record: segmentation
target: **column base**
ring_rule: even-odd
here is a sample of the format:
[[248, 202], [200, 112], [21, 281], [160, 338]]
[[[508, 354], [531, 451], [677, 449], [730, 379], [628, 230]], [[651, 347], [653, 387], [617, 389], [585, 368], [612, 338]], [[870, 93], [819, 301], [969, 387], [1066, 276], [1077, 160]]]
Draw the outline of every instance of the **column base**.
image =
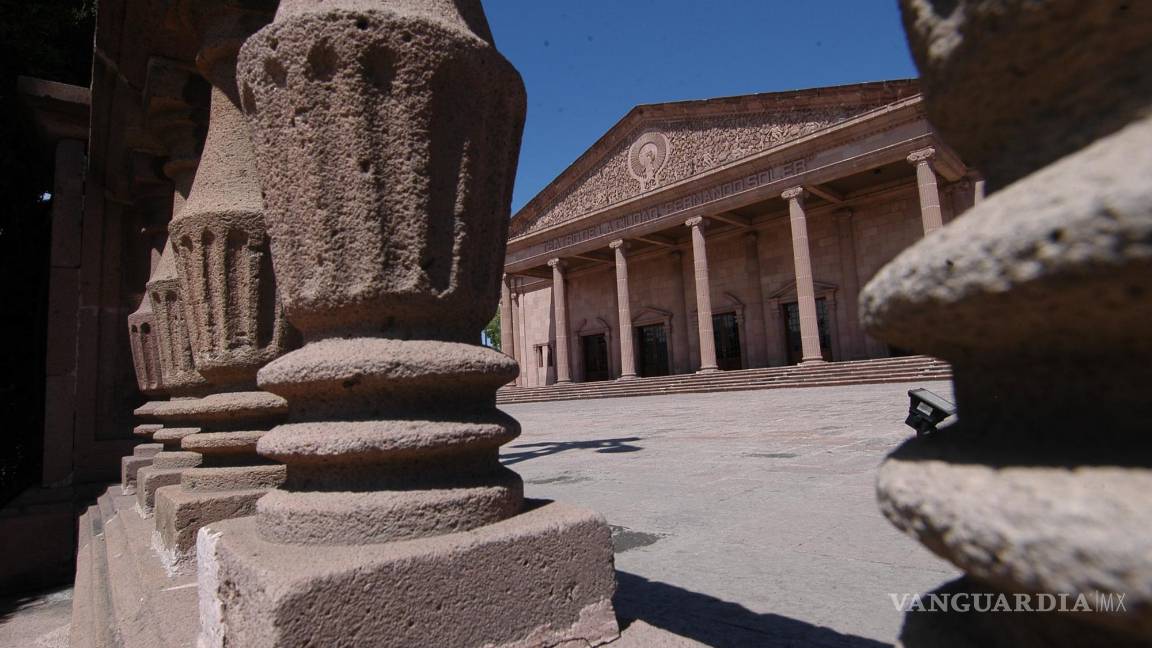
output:
[[201, 617], [200, 648], [240, 645], [252, 648], [300, 648], [320, 645], [498, 647], [502, 648], [563, 645], [597, 646], [620, 635], [611, 602], [615, 587], [612, 547], [606, 521], [593, 511], [552, 502], [528, 501], [526, 511], [510, 519], [467, 532], [381, 544], [342, 546], [275, 544], [260, 538], [258, 517], [236, 519], [205, 526], [198, 535], [199, 588]]
[[635, 374], [623, 374], [617, 378], [617, 381], [623, 381], [634, 380], [639, 377]]
[[718, 373], [721, 370], [717, 367], [702, 367], [694, 373], [700, 374]]
[[820, 357], [815, 358], [810, 358], [802, 359], [798, 366], [808, 366], [826, 364], [829, 362]]

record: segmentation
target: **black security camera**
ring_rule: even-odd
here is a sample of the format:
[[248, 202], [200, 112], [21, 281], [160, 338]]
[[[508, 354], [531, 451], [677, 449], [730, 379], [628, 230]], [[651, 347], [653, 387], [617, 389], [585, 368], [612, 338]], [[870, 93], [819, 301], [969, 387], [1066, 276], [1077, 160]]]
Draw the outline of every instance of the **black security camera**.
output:
[[905, 423], [917, 431], [918, 436], [937, 431], [937, 425], [956, 411], [955, 404], [926, 389], [913, 389], [908, 392], [910, 399], [910, 411]]

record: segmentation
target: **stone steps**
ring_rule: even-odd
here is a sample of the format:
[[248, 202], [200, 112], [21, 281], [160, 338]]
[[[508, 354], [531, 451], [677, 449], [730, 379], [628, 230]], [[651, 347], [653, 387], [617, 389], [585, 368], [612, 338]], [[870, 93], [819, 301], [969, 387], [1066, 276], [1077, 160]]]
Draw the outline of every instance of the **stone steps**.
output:
[[152, 547], [153, 524], [139, 515], [134, 497], [123, 495], [119, 485], [107, 490], [80, 520], [81, 543], [78, 555], [71, 644], [72, 648], [184, 648], [195, 645], [197, 629], [197, 595], [194, 575], [169, 577]]
[[693, 393], [818, 386], [829, 386], [951, 379], [951, 367], [946, 363], [923, 355], [897, 358], [829, 363], [807, 366], [792, 366], [730, 371], [707, 374], [690, 374], [620, 381], [609, 381], [526, 388], [504, 387], [497, 392], [497, 404], [502, 404], [685, 393]]

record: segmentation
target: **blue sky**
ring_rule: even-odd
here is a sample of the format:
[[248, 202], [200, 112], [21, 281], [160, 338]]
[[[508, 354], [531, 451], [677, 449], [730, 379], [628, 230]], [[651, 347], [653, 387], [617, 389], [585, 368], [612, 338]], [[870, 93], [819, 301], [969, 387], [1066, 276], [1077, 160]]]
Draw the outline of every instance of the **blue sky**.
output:
[[514, 212], [534, 196], [635, 105], [793, 89], [915, 76], [894, 0], [483, 0], [498, 48], [522, 72], [528, 93], [528, 114], [513, 204]]

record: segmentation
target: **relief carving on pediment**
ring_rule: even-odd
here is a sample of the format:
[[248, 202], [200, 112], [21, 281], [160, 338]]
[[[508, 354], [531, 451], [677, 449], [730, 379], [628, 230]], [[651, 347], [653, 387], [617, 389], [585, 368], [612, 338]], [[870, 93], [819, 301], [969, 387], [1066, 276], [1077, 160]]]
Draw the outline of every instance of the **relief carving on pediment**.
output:
[[512, 223], [510, 236], [518, 237], [610, 206], [747, 157], [791, 140], [797, 139], [881, 105], [857, 105], [778, 112], [748, 113], [681, 119], [642, 124], [573, 182], [567, 191], [563, 191], [542, 206], [537, 217]]

